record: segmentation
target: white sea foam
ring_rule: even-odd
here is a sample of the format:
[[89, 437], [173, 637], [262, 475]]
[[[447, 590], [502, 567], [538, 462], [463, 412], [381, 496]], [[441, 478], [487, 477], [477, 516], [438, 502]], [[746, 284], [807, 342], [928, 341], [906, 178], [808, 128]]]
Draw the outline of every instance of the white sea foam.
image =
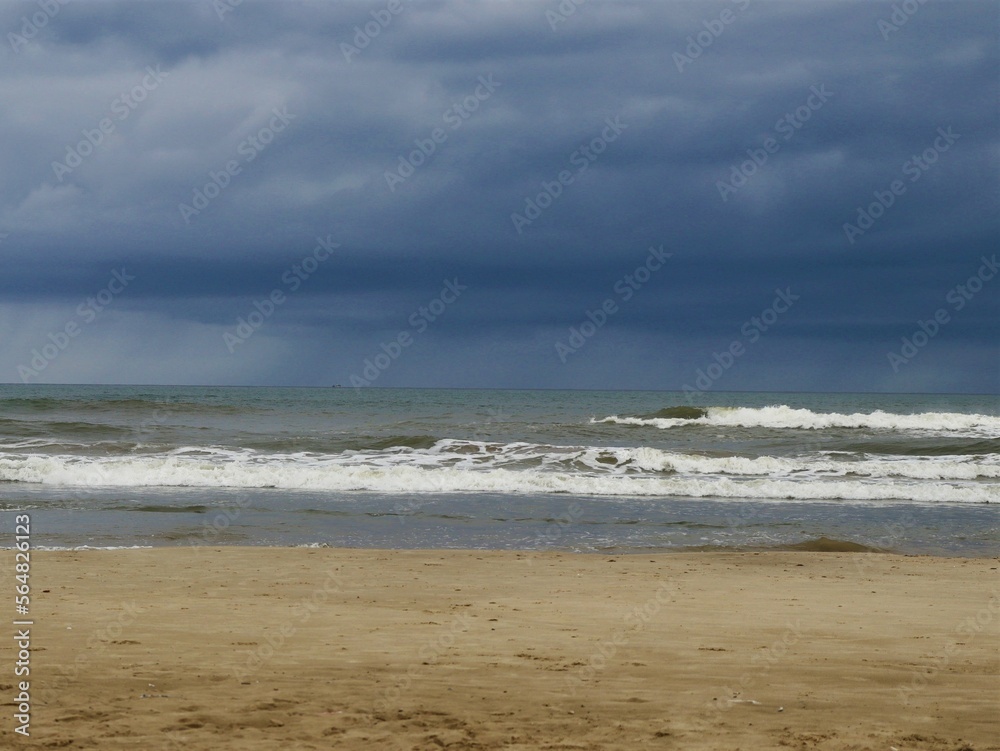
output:
[[894, 478], [928, 480], [968, 480], [1000, 478], [1000, 457], [951, 456], [912, 458], [882, 457], [848, 461], [832, 459], [830, 454], [820, 455], [814, 459], [792, 459], [766, 456], [753, 458], [739, 457], [708, 457], [671, 453], [645, 448], [633, 449], [616, 449], [624, 457], [632, 458], [635, 466], [654, 471], [672, 471], [685, 474], [707, 474], [782, 477], [849, 477]]
[[427, 449], [400, 448], [368, 452], [274, 454], [190, 446], [166, 454], [123, 457], [50, 456], [25, 454], [0, 456], [0, 481], [66, 486], [240, 488], [267, 488], [324, 491], [371, 491], [400, 494], [470, 492], [517, 493], [563, 493], [598, 496], [639, 496], [871, 501], [884, 500], [969, 503], [1000, 502], [1000, 465], [998, 456], [898, 458], [872, 457], [844, 460], [826, 453], [802, 458], [768, 457], [712, 457], [663, 451], [653, 448], [581, 447], [444, 440]]
[[760, 408], [728, 407], [708, 407], [704, 417], [688, 419], [684, 418], [634, 417], [614, 415], [600, 419], [592, 418], [591, 423], [611, 423], [667, 429], [686, 425], [702, 425], [756, 428], [821, 430], [832, 428], [856, 428], [883, 431], [928, 432], [981, 437], [1000, 437], [1000, 417], [978, 414], [942, 412], [930, 412], [911, 414], [890, 413], [879, 410], [869, 413], [823, 413], [777, 405]]
[[[0, 450], [5, 451], [31, 449], [43, 449], [51, 446], [55, 443], [52, 439], [40, 438], [27, 438], [27, 439], [8, 441], [0, 441]], [[59, 445], [64, 446], [77, 446], [84, 447], [89, 445], [81, 442], [59, 441]]]

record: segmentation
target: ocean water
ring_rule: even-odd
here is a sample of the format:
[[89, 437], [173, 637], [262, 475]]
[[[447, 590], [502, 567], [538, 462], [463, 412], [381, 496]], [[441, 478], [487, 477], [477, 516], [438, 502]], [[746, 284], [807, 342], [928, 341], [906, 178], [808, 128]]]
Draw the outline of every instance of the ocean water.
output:
[[611, 392], [329, 388], [325, 389], [0, 385], [0, 513], [11, 536], [17, 513], [30, 513], [35, 547], [228, 544], [492, 548], [627, 552], [725, 548], [758, 549], [800, 544], [823, 536], [901, 552], [975, 556], [1000, 554], [1000, 404], [995, 396], [732, 393]]

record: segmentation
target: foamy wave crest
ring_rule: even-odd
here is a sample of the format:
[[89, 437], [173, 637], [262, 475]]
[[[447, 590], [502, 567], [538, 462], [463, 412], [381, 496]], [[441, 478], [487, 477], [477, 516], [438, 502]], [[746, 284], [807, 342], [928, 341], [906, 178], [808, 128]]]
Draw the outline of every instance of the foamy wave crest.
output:
[[838, 460], [828, 454], [809, 459], [793, 459], [767, 456], [750, 458], [742, 457], [708, 457], [671, 453], [648, 448], [607, 450], [621, 457], [624, 465], [651, 471], [691, 474], [709, 474], [747, 476], [794, 477], [798, 479], [832, 477], [896, 478], [926, 480], [975, 480], [1000, 478], [1000, 457], [939, 456], [916, 459], [903, 459], [879, 457], [856, 460]]
[[378, 452], [346, 452], [334, 455], [287, 454], [275, 455], [191, 447], [160, 456], [104, 457], [9, 455], [0, 458], [0, 481], [66, 486], [267, 488], [320, 491], [371, 491], [395, 494], [477, 492], [508, 493], [564, 493], [594, 496], [708, 497], [738, 499], [762, 499], [1000, 503], [1000, 485], [983, 480], [1000, 476], [1000, 468], [994, 459], [978, 460], [968, 457], [936, 457], [919, 460], [839, 460], [817, 456], [815, 460], [768, 457], [707, 457], [666, 452], [650, 448], [603, 448], [441, 441], [430, 449], [401, 448]]
[[854, 428], [881, 431], [929, 432], [970, 436], [1000, 436], [1000, 417], [977, 414], [934, 412], [911, 414], [886, 413], [880, 410], [869, 413], [823, 413], [780, 405], [758, 408], [710, 407], [704, 410], [704, 416], [691, 418], [612, 416], [601, 419], [592, 418], [591, 423], [610, 423], [653, 427], [664, 429], [690, 425], [706, 425], [755, 428], [822, 430], [832, 428]]

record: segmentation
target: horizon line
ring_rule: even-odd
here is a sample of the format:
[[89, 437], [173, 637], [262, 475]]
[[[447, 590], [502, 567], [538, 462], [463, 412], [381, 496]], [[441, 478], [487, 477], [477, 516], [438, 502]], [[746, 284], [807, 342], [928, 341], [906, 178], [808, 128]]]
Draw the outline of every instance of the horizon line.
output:
[[[285, 386], [270, 384], [164, 384], [142, 383], [34, 383], [0, 382], [0, 386], [41, 387], [80, 387], [119, 388], [231, 388], [284, 389], [405, 390], [507, 391], [561, 391], [651, 393], [669, 393], [684, 394], [683, 389], [542, 387], [449, 386], [394, 386], [374, 385], [362, 387], [346, 386], [340, 384], [325, 386]], [[744, 390], [721, 390], [703, 391], [702, 394], [825, 394], [880, 395], [946, 396], [1000, 396], [1000, 392], [894, 391], [847, 391], [803, 390], [793, 389], [771, 390], [748, 389]]]

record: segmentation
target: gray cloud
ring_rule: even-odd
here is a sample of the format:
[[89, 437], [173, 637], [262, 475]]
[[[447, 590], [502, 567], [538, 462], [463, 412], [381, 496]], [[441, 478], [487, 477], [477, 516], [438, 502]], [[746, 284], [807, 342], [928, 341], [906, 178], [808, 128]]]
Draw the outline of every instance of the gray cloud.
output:
[[[384, 24], [386, 3], [267, 3], [246, 1], [219, 17], [211, 2], [9, 4], [0, 9], [0, 96], [9, 103], [0, 116], [0, 255], [3, 259], [0, 378], [18, 380], [17, 367], [123, 264], [137, 279], [39, 380], [322, 384], [343, 381], [451, 277], [471, 287], [387, 373], [383, 384], [680, 388], [781, 286], [801, 290], [802, 299], [718, 387], [722, 388], [995, 391], [1000, 384], [996, 350], [997, 288], [988, 283], [905, 369], [894, 373], [885, 356], [980, 266], [997, 245], [998, 67], [995, 9], [989, 2], [925, 3], [896, 30], [886, 30], [895, 8], [891, 3], [586, 3], [551, 28], [552, 4], [405, 3]], [[563, 365], [553, 349], [657, 245], [675, 253], [584, 348]], [[290, 297], [246, 344], [228, 353], [222, 336], [276, 287]], [[342, 246], [292, 294], [280, 279], [327, 234]], [[853, 243], [843, 231], [896, 179], [906, 188]], [[13, 38], [42, 6], [59, 8], [31, 40]], [[914, 167], [939, 137], [939, 127], [959, 135], [931, 164]], [[531, 204], [547, 204], [519, 233], [511, 213], [528, 214]], [[614, 140], [597, 145], [610, 117], [624, 126]], [[390, 185], [403, 159], [413, 173]], [[185, 218], [179, 206], [205, 206]], [[366, 25], [379, 33], [362, 45]]]

